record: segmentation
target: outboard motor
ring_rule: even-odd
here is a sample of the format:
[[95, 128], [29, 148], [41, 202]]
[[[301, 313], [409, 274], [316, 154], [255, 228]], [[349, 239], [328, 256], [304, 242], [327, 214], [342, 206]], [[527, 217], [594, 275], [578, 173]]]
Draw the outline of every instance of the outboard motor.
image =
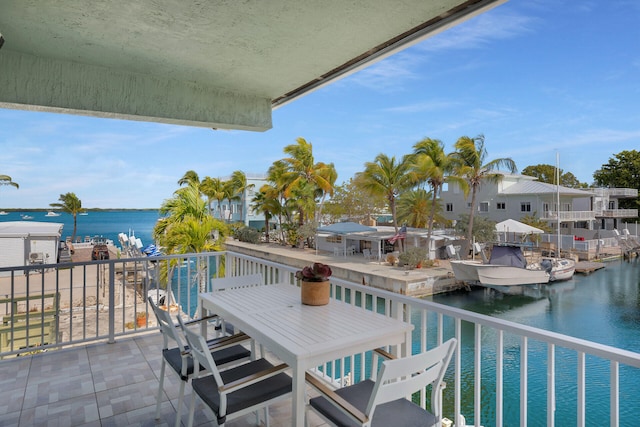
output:
[[549, 259], [543, 259], [540, 263], [540, 264], [542, 268], [545, 272], [550, 273], [552, 269], [552, 261]]

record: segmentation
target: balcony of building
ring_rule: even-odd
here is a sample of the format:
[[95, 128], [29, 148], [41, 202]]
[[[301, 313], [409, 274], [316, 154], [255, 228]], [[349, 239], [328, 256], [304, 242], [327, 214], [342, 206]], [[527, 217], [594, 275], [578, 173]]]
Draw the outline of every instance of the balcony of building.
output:
[[[233, 252], [214, 253], [5, 268], [0, 269], [0, 291], [6, 298], [0, 306], [3, 315], [0, 381], [1, 385], [0, 425], [171, 425], [175, 421], [178, 378], [169, 376], [169, 387], [162, 396], [161, 420], [153, 424], [161, 356], [161, 337], [151, 315], [137, 324], [138, 313], [150, 314], [147, 294], [175, 307], [186, 316], [195, 315], [198, 303], [197, 288], [208, 289], [210, 277], [261, 273], [266, 284], [284, 283], [295, 287], [295, 267]], [[594, 409], [605, 409], [606, 417], [598, 424], [623, 425], [630, 419], [635, 420], [637, 385], [624, 380], [640, 373], [640, 354], [389, 292], [335, 277], [332, 281], [332, 297], [360, 309], [375, 311], [414, 324], [410, 347], [414, 354], [431, 348], [451, 337], [457, 337], [459, 344], [447, 374], [444, 395], [444, 417], [460, 421], [461, 414], [472, 425], [588, 425]], [[367, 352], [341, 359], [328, 361], [319, 367], [333, 383], [361, 381], [365, 376], [370, 358]], [[291, 425], [291, 403], [285, 402], [270, 408], [272, 425]], [[198, 405], [195, 425], [210, 424], [212, 415]], [[556, 420], [556, 411], [567, 405], [572, 408], [573, 420]], [[546, 377], [546, 389], [531, 390], [529, 378]], [[227, 424], [231, 426], [254, 425], [254, 418], [248, 417]], [[506, 408], [518, 407], [516, 420], [506, 418]], [[425, 406], [427, 399], [422, 394], [416, 402]], [[17, 330], [26, 325], [27, 334], [19, 335]], [[319, 420], [312, 420], [311, 425], [320, 425]]]
[[585, 221], [590, 221], [596, 219], [596, 211], [553, 211], [544, 211], [541, 215], [541, 220], [554, 221], [566, 222]]

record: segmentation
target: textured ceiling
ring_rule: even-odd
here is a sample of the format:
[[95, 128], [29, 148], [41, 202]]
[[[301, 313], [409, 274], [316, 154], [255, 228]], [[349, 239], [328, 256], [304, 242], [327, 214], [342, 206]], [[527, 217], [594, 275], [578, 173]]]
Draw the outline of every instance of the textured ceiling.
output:
[[6, 41], [0, 52], [0, 107], [33, 109], [206, 126], [261, 130], [270, 128], [270, 108], [290, 101], [305, 93], [498, 4], [506, 0], [363, 0], [309, 1], [263, 0], [195, 1], [126, 0], [106, 1], [66, 0], [1, 0], [0, 5], [0, 32]]

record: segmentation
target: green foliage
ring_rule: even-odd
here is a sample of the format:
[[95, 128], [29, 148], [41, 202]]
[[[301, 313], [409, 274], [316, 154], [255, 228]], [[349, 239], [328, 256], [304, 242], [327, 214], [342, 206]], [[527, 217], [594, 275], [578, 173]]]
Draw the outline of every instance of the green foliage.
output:
[[[610, 158], [607, 164], [603, 165], [601, 169], [595, 171], [593, 175], [596, 186], [614, 188], [625, 188], [640, 189], [640, 152], [636, 150], [626, 150], [614, 155], [614, 158]], [[640, 199], [620, 199], [619, 204], [620, 208], [625, 209], [634, 209], [640, 207]]]
[[[432, 212], [432, 192], [429, 192], [424, 189], [419, 188], [402, 193], [398, 198], [397, 209], [398, 223], [402, 224], [406, 224], [410, 227], [419, 228], [427, 228], [429, 219]], [[442, 210], [441, 204], [437, 199], [436, 202], [434, 216], [434, 221], [443, 223], [444, 219], [441, 214]]]
[[[496, 222], [488, 220], [484, 217], [476, 217], [474, 223], [473, 228], [472, 239], [478, 242], [492, 242], [496, 241], [496, 227], [495, 229]], [[469, 214], [461, 214], [456, 224], [455, 228], [457, 232], [463, 235], [467, 235], [468, 231], [469, 218]]]
[[[555, 166], [544, 164], [537, 164], [539, 165], [525, 167], [522, 171], [523, 176], [524, 175], [536, 177], [541, 182], [552, 184], [556, 184], [556, 170]], [[560, 168], [560, 185], [571, 188], [587, 188], [589, 184], [580, 182], [571, 172], [565, 172]]]
[[360, 223], [367, 220], [377, 212], [383, 211], [385, 206], [385, 199], [379, 195], [373, 196], [366, 192], [359, 183], [357, 179], [352, 178], [347, 182], [334, 188], [334, 194], [326, 204], [324, 209], [325, 217], [329, 217], [329, 222], [337, 222], [346, 218], [351, 221]]
[[427, 250], [424, 248], [413, 247], [408, 249], [404, 252], [399, 255], [399, 265], [405, 265], [412, 269], [417, 267], [417, 265], [426, 259], [427, 255]]
[[537, 212], [532, 212], [534, 213], [530, 215], [526, 215], [519, 219], [519, 221], [527, 225], [538, 228], [542, 230], [546, 233], [551, 233], [553, 230], [549, 225], [548, 221], [544, 221], [537, 217]]
[[245, 242], [251, 243], [255, 244], [259, 242], [260, 238], [260, 233], [256, 230], [250, 227], [243, 227], [236, 230], [233, 236], [240, 241]]

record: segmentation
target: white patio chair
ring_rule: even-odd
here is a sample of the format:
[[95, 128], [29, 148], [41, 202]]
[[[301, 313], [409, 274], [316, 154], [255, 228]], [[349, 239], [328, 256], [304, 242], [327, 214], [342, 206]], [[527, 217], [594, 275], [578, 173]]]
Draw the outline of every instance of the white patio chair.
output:
[[[380, 427], [439, 426], [442, 418], [442, 399], [443, 377], [456, 346], [456, 339], [452, 338], [443, 344], [429, 351], [409, 357], [384, 361], [379, 371], [377, 380], [367, 380], [334, 391], [328, 387], [327, 383], [310, 373], [306, 373], [306, 382], [320, 392], [320, 396], [310, 399], [307, 408], [314, 411], [330, 425], [341, 426]], [[432, 388], [430, 412], [413, 403], [406, 397], [417, 391], [424, 390], [430, 383]], [[377, 349], [375, 353], [387, 358], [394, 358], [388, 353]]]
[[[180, 425], [180, 416], [184, 395], [185, 384], [194, 373], [194, 363], [190, 349], [186, 344], [180, 329], [174, 324], [169, 312], [158, 308], [150, 296], [148, 300], [156, 317], [159, 326], [163, 335], [163, 356], [159, 380], [155, 418], [160, 419], [160, 409], [166, 366], [168, 364], [177, 373], [181, 380], [175, 427]], [[238, 334], [231, 337], [217, 338], [206, 342], [211, 355], [220, 366], [251, 359], [251, 352], [239, 343], [250, 340], [246, 334]], [[209, 318], [188, 322], [188, 324], [192, 324], [210, 320]], [[169, 348], [169, 340], [176, 342], [176, 347]]]
[[370, 249], [366, 248], [362, 251], [364, 259], [371, 259], [372, 256], [371, 251]]
[[[189, 427], [193, 426], [196, 394], [213, 412], [219, 426], [223, 427], [226, 421], [265, 408], [265, 424], [269, 426], [268, 405], [285, 398], [290, 397], [292, 389], [291, 377], [284, 372], [290, 367], [283, 363], [275, 366], [263, 358], [220, 371], [207, 348], [206, 342], [203, 336], [185, 327], [184, 332], [197, 364], [202, 365], [209, 374], [202, 376], [200, 369], [195, 373], [191, 383], [193, 391], [188, 422]], [[180, 324], [184, 327], [182, 319], [178, 318]]]
[[[265, 284], [262, 274], [256, 273], [257, 274], [235, 276], [211, 279], [211, 290], [215, 292], [218, 291], [222, 291], [226, 289], [246, 287], [256, 286], [260, 286]], [[225, 322], [223, 318], [219, 318], [219, 322], [216, 326], [217, 330], [228, 335], [232, 335], [236, 332], [233, 325]]]

